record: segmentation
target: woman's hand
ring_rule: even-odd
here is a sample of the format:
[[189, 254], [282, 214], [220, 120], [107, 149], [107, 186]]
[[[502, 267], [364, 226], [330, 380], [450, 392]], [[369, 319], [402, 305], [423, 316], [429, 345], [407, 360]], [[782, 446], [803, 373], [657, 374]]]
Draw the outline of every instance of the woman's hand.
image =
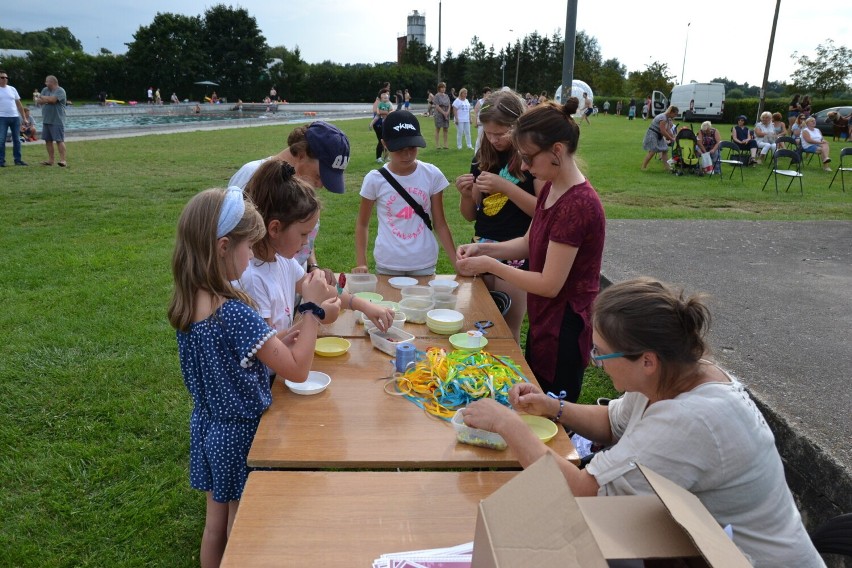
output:
[[493, 399], [482, 399], [473, 402], [466, 407], [463, 413], [465, 425], [491, 432], [501, 433], [511, 426], [515, 421], [521, 422], [519, 415], [508, 407], [502, 405]]
[[558, 408], [554, 413], [553, 408], [558, 406], [558, 401], [555, 399], [546, 395], [539, 387], [530, 383], [520, 383], [512, 388], [509, 393], [509, 401], [513, 408], [517, 410], [528, 414], [551, 417], [556, 415]]
[[457, 253], [456, 255], [459, 260], [477, 256], [484, 254], [481, 249], [482, 247], [477, 243], [471, 243], [460, 245], [457, 249]]
[[487, 256], [474, 256], [476, 257], [458, 258], [455, 264], [456, 271], [461, 274], [466, 275], [473, 275], [491, 273], [495, 262], [499, 264], [499, 261]]

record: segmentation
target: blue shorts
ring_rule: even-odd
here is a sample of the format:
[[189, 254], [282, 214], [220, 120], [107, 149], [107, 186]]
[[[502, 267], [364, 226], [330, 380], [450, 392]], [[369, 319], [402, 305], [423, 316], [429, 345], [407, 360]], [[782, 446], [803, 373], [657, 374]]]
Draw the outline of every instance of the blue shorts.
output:
[[804, 145], [803, 143], [802, 150], [805, 152], [814, 153], [818, 153], [821, 146], [817, 145]]
[[593, 108], [587, 108], [584, 114], [587, 116], [591, 115], [593, 112]]

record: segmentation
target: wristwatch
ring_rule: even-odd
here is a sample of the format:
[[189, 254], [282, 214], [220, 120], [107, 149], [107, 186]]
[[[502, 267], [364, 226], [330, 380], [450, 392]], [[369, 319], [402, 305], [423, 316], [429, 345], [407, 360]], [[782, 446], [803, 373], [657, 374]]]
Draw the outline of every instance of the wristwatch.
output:
[[301, 314], [309, 311], [321, 320], [324, 320], [326, 314], [324, 309], [312, 302], [305, 302], [297, 307], [297, 311]]

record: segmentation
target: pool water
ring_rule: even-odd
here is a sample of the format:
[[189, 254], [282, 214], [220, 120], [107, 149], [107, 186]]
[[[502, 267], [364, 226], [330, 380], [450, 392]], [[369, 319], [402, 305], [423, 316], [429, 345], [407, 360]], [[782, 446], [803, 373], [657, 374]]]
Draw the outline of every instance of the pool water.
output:
[[100, 130], [109, 130], [131, 128], [140, 128], [184, 124], [194, 124], [227, 121], [242, 121], [248, 123], [256, 123], [267, 122], [271, 120], [278, 122], [296, 117], [295, 113], [285, 113], [279, 112], [271, 115], [231, 111], [229, 112], [207, 112], [199, 114], [186, 113], [174, 114], [125, 113], [83, 114], [79, 115], [71, 114], [67, 115], [65, 128], [66, 132]]

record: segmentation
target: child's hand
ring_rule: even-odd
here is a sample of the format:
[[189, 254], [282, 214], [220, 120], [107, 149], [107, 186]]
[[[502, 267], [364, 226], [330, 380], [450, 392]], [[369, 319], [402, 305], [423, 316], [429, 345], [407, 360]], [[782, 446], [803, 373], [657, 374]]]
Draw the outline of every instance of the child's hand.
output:
[[360, 265], [358, 266], [357, 266], [352, 269], [352, 273], [360, 274], [367, 273], [368, 273], [368, 267], [365, 265]]
[[483, 194], [488, 195], [501, 192], [500, 186], [504, 183], [511, 183], [498, 175], [488, 172], [482, 172], [477, 178], [474, 186], [476, 190]]
[[314, 269], [314, 271], [317, 271], [324, 275], [326, 283], [330, 286], [336, 286], [336, 281], [334, 273], [330, 269], [324, 268], [319, 269]]
[[471, 197], [471, 194], [474, 182], [474, 175], [469, 173], [460, 175], [456, 178], [455, 183], [458, 190], [462, 196], [467, 197]]
[[319, 270], [315, 270], [307, 273], [302, 282], [302, 296], [304, 301], [319, 304], [333, 295], [336, 296], [336, 289], [332, 288], [332, 293], [329, 293], [330, 287], [327, 285], [324, 273]]
[[371, 322], [384, 332], [392, 325], [394, 317], [394, 310], [377, 305], [378, 304], [369, 303], [361, 311], [368, 317]]
[[278, 339], [282, 341], [288, 348], [293, 346], [298, 339], [300, 333], [300, 329], [294, 326], [287, 329], [283, 331], [277, 333]]
[[321, 307], [325, 310], [325, 317], [322, 321], [323, 324], [329, 324], [334, 323], [337, 319], [341, 310], [341, 299], [335, 294], [333, 298], [326, 299], [321, 303]]

